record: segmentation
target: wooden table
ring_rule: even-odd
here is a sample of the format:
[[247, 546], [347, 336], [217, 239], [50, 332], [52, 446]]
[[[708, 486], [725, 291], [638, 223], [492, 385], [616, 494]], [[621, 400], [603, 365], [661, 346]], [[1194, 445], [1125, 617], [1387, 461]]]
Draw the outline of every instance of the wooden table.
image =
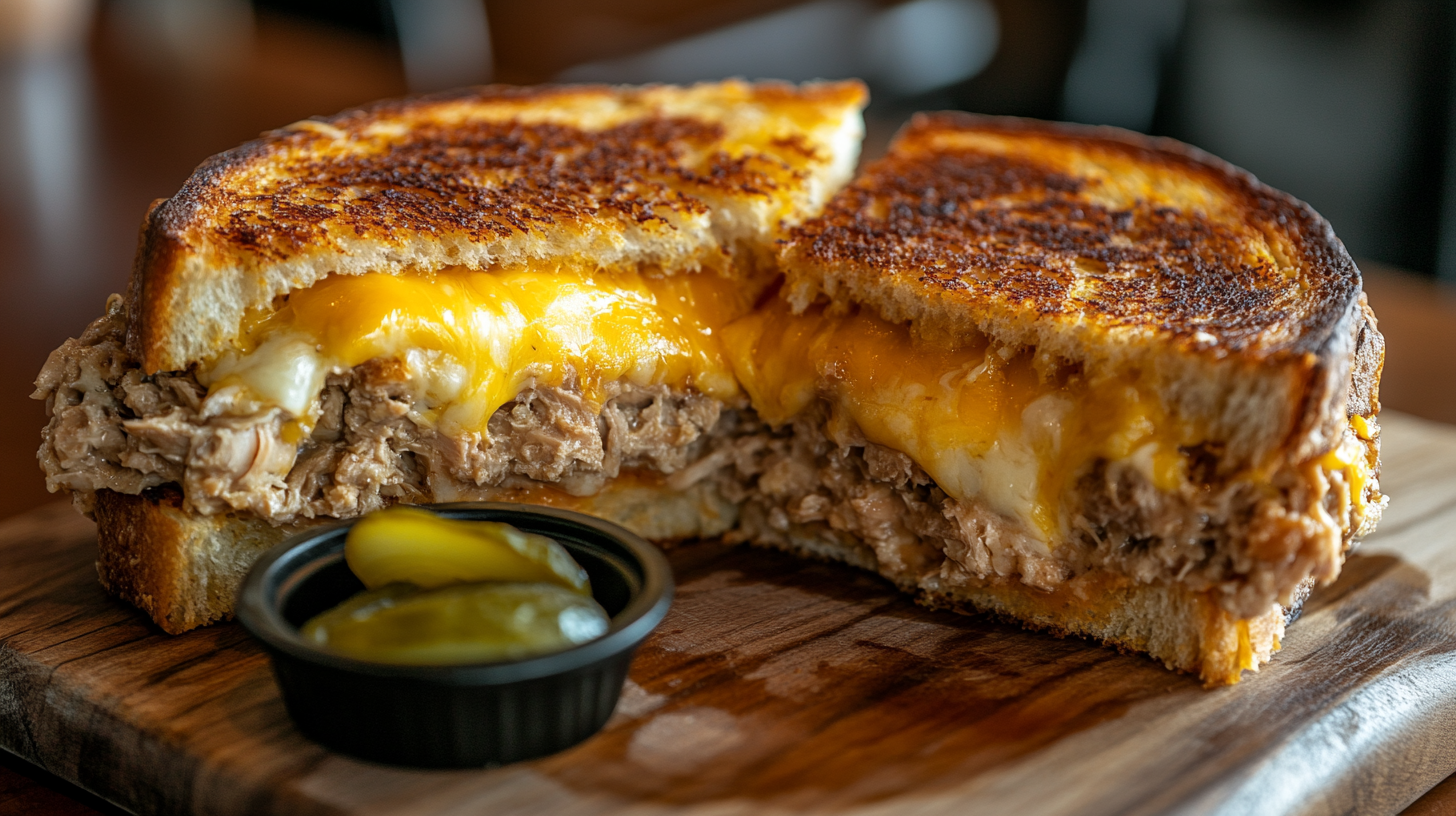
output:
[[702, 541], [668, 551], [678, 586], [673, 608], [638, 652], [616, 712], [599, 735], [552, 757], [495, 769], [436, 771], [383, 767], [324, 750], [291, 727], [262, 648], [234, 622], [169, 636], [98, 587], [93, 569], [95, 527], [59, 502], [0, 523], [0, 744], [139, 812], [162, 814], [330, 813], [405, 816], [445, 813], [713, 816], [1028, 813], [1050, 816], [1153, 816], [1164, 812], [1283, 815], [1395, 812], [1456, 768], [1456, 428], [1388, 411], [1383, 432], [1386, 488], [1401, 498], [1333, 584], [1312, 594], [1276, 660], [1237, 686], [1211, 690], [1150, 660], [1073, 638], [1059, 639], [996, 621], [921, 608], [878, 577], [841, 565], [810, 562], [779, 553]]
[[[0, 517], [11, 516], [52, 501], [32, 460], [44, 419], [41, 405], [25, 397], [48, 352], [98, 314], [107, 295], [124, 287], [139, 221], [150, 199], [172, 194], [200, 160], [273, 126], [404, 91], [397, 57], [385, 46], [263, 18], [250, 51], [212, 62], [148, 51], [115, 36], [115, 25], [104, 25], [82, 55], [24, 66], [14, 60], [0, 64], [0, 104], [29, 106], [35, 128], [25, 129], [13, 118], [0, 124], [0, 339], [9, 351], [0, 365], [0, 460], [12, 465], [0, 471]], [[1368, 291], [1389, 345], [1381, 398], [1386, 407], [1456, 424], [1456, 291], [1372, 263], [1363, 263]], [[94, 814], [109, 807], [13, 758], [0, 757], [0, 812]], [[1408, 811], [1422, 814], [1456, 811], [1456, 778], [1439, 785]]]

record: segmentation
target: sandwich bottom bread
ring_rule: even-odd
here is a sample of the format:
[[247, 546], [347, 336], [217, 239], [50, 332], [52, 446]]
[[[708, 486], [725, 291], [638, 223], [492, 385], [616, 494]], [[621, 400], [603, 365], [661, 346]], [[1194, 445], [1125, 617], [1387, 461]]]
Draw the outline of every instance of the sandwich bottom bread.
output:
[[[718, 536], [871, 569], [930, 606], [998, 614], [1034, 628], [1095, 638], [1221, 685], [1269, 660], [1311, 587], [1334, 579], [1351, 545], [1375, 526], [1386, 501], [1379, 489], [1378, 382], [1384, 347], [1352, 261], [1317, 213], [1223, 163], [1180, 145], [1117, 132], [944, 114], [919, 118], [818, 216], [784, 228], [781, 243], [727, 269], [675, 273], [505, 269], [336, 275], [276, 299], [235, 357], [164, 369], [147, 364], [135, 341], [144, 303], [115, 297], [102, 318], [52, 355], [36, 384], [52, 415], [39, 454], [49, 482], [97, 519], [101, 582], [174, 633], [229, 616], [234, 589], [256, 555], [295, 530], [397, 503], [509, 500], [560, 505], [608, 518], [662, 543]], [[428, 346], [329, 368], [308, 395], [312, 414], [260, 400], [259, 372], [330, 350], [345, 319], [308, 323], [309, 304], [376, 302], [403, 285], [465, 290], [519, 274], [554, 304], [587, 291], [598, 305], [631, 296], [636, 307], [594, 306], [590, 337], [564, 368], [529, 363], [479, 433], [452, 426], [437, 374], [453, 363]], [[687, 325], [693, 376], [636, 371], [632, 354], [607, 377], [604, 356], [628, 332], [637, 355]], [[553, 305], [525, 326], [542, 343], [580, 336], [581, 322]]]
[[[1144, 582], [1111, 570], [1092, 570], [1051, 588], [1038, 588], [989, 570], [983, 578], [969, 562], [968, 531], [944, 516], [945, 506], [917, 499], [887, 463], [894, 454], [867, 444], [824, 444], [820, 455], [808, 454], [790, 438], [761, 427], [759, 436], [735, 436], [736, 445], [718, 448], [742, 459], [746, 467], [721, 472], [682, 491], [652, 483], [616, 484], [591, 497], [577, 497], [552, 489], [482, 490], [458, 499], [519, 501], [569, 508], [611, 520], [665, 546], [689, 546], [695, 540], [724, 536], [734, 542], [770, 547], [810, 558], [839, 562], [883, 575], [924, 605], [967, 613], [992, 613], [1053, 634], [1084, 636], [1159, 659], [1170, 668], [1197, 674], [1212, 683], [1236, 682], [1243, 671], [1267, 663], [1314, 582], [1307, 579], [1288, 605], [1274, 605], [1260, 617], [1238, 619], [1207, 594], [1171, 581]], [[149, 614], [167, 632], [178, 633], [231, 617], [235, 592], [255, 559], [288, 536], [331, 518], [275, 526], [259, 518], [236, 513], [202, 516], [185, 510], [180, 490], [170, 484], [135, 495], [99, 490], [93, 510], [98, 527], [98, 573], [105, 588]], [[777, 481], [787, 467], [830, 472], [820, 489], [786, 498]], [[920, 553], [907, 564], [904, 559], [907, 533]], [[919, 518], [907, 525], [902, 517], [907, 508]], [[900, 558], [880, 557], [893, 548]], [[939, 533], [907, 532], [928, 527]]]

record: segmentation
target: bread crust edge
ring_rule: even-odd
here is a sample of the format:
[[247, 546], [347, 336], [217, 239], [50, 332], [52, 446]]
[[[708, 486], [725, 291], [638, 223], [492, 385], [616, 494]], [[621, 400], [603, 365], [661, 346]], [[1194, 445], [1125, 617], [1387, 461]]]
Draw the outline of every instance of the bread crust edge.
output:
[[[258, 518], [234, 514], [205, 516], [187, 510], [180, 489], [171, 483], [136, 495], [98, 490], [94, 509], [98, 547], [96, 567], [101, 584], [109, 593], [145, 612], [162, 630], [175, 635], [233, 617], [235, 595], [256, 558], [290, 536], [338, 519], [320, 519], [275, 527]], [[700, 482], [683, 492], [622, 480], [595, 497], [578, 498], [556, 491], [494, 491], [478, 496], [459, 496], [459, 500], [509, 501], [563, 507], [613, 521], [661, 544], [719, 536], [737, 522], [737, 506], [723, 498], [709, 480]]]
[[1052, 636], [1083, 638], [1126, 653], [1149, 657], [1173, 671], [1197, 676], [1206, 687], [1236, 684], [1246, 670], [1258, 671], [1280, 648], [1286, 624], [1297, 617], [1313, 583], [1305, 582], [1288, 609], [1274, 604], [1268, 613], [1249, 620], [1237, 620], [1208, 595], [1165, 583], [1141, 583], [1121, 575], [1092, 573], [1085, 579], [1096, 586], [1095, 598], [1082, 598], [1076, 588], [1047, 592], [1013, 580], [983, 579], [964, 573], [954, 583], [939, 577], [915, 577], [880, 567], [872, 548], [834, 533], [794, 525], [790, 527], [788, 544], [748, 542], [802, 557], [847, 564], [882, 576], [922, 606], [970, 615], [984, 615]]
[[97, 571], [101, 584], [110, 593], [143, 611], [164, 631], [175, 635], [232, 617], [235, 596], [245, 574], [258, 556], [303, 526], [272, 527], [263, 521], [232, 516], [200, 517], [184, 509], [180, 490], [170, 484], [134, 495], [102, 490], [97, 493], [94, 513], [97, 525]]

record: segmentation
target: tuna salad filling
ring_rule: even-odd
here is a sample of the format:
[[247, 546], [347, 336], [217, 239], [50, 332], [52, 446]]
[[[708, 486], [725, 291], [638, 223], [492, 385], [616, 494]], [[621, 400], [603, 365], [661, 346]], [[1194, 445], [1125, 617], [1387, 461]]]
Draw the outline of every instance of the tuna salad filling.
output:
[[[1337, 567], [1356, 532], [1349, 493], [1337, 483], [1342, 475], [1292, 468], [1265, 486], [1241, 480], [1211, 487], [1195, 500], [1157, 490], [1140, 469], [1125, 463], [1100, 463], [1078, 481], [1074, 495], [1079, 503], [1068, 542], [1051, 549], [1007, 518], [978, 503], [952, 499], [907, 455], [865, 440], [854, 426], [835, 416], [831, 404], [823, 401], [785, 428], [741, 427], [733, 443], [733, 469], [721, 476], [721, 491], [742, 507], [734, 539], [794, 550], [818, 550], [879, 572], [909, 590], [965, 580], [1016, 581], [1050, 592], [1091, 571], [1123, 575], [1141, 583], [1179, 583], [1196, 592], [1207, 592], [1221, 606], [1243, 619], [1267, 614], [1272, 604], [1293, 605], [1326, 563]], [[1315, 502], [1326, 527], [1309, 522], [1305, 507]]]
[[[818, 549], [822, 555], [852, 560], [910, 588], [964, 577], [1021, 583], [1050, 591], [1089, 571], [1108, 571], [1147, 583], [1181, 583], [1243, 618], [1265, 615], [1275, 602], [1289, 604], [1309, 578], [1333, 574], [1361, 522], [1354, 505], [1375, 494], [1373, 485], [1349, 485], [1347, 471], [1308, 465], [1286, 468], [1261, 481], [1207, 479], [1198, 491], [1166, 492], [1130, 463], [1099, 461], [1074, 482], [1068, 540], [1054, 547], [979, 502], [952, 499], [907, 454], [867, 441], [856, 425], [822, 398], [779, 428], [763, 422], [751, 407], [668, 386], [608, 385], [605, 402], [588, 401], [574, 380], [547, 386], [528, 380], [515, 398], [492, 414], [485, 433], [442, 434], [414, 402], [407, 367], [379, 358], [326, 378], [317, 419], [306, 429], [283, 409], [237, 403], [224, 391], [211, 395], [188, 371], [144, 375], [124, 349], [125, 313], [115, 298], [106, 315], [53, 353], [38, 378], [36, 396], [45, 399], [50, 416], [39, 455], [51, 491], [66, 490], [89, 515], [99, 489], [131, 494], [162, 485], [178, 485], [187, 509], [205, 515], [242, 511], [279, 526], [315, 518], [350, 518], [393, 503], [493, 498], [505, 491], [545, 487], [572, 496], [591, 496], [628, 471], [653, 474], [667, 491], [711, 489], [738, 508], [736, 539], [815, 552], [815, 541], [835, 543]], [[1347, 442], [1363, 455], [1379, 433], [1373, 422]]]
[[50, 490], [67, 490], [87, 513], [98, 489], [134, 494], [169, 482], [181, 486], [186, 507], [203, 515], [242, 510], [280, 525], [314, 517], [349, 518], [398, 501], [427, 502], [438, 496], [467, 497], [476, 488], [520, 488], [543, 483], [572, 495], [590, 495], [626, 469], [647, 469], [670, 476], [705, 458], [719, 429], [723, 403], [695, 392], [621, 384], [599, 410], [585, 400], [573, 382], [560, 387], [530, 384], [489, 418], [488, 433], [440, 434], [415, 408], [406, 368], [395, 361], [372, 360], [342, 374], [330, 375], [320, 396], [320, 415], [306, 434], [284, 409], [234, 404], [235, 391], [209, 395], [192, 374], [181, 372], [144, 376], [123, 350], [124, 318], [118, 307], [52, 354], [37, 380], [36, 396], [45, 398], [52, 419], [44, 430], [39, 456]]

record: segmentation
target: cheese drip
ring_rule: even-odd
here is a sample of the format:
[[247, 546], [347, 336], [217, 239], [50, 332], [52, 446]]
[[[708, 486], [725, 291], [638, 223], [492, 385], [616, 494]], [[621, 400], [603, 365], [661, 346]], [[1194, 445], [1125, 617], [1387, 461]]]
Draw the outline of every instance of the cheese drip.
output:
[[1177, 491], [1186, 481], [1186, 462], [1178, 447], [1184, 443], [1154, 397], [1144, 393], [1130, 376], [1091, 383], [1071, 366], [1038, 371], [1029, 352], [994, 348], [984, 341], [953, 350], [915, 342], [907, 326], [891, 324], [863, 310], [846, 315], [831, 315], [816, 307], [798, 316], [776, 302], [724, 328], [723, 335], [736, 376], [762, 418], [774, 425], [788, 422], [820, 396], [829, 399], [838, 414], [855, 422], [867, 440], [908, 454], [948, 495], [959, 500], [979, 499], [1004, 516], [1020, 520], [1029, 534], [1047, 543], [1065, 539], [1065, 522], [1059, 511], [1063, 492], [1095, 459], [1128, 460], [1144, 472], [1160, 490]]
[[[1375, 475], [1378, 459], [1369, 422], [1364, 417], [1357, 415], [1348, 418], [1348, 431], [1342, 434], [1340, 444], [1314, 462], [1325, 474], [1324, 484], [1328, 484], [1328, 475], [1335, 473], [1342, 473], [1344, 485], [1341, 506], [1347, 509], [1340, 513], [1341, 519], [1346, 519], [1354, 530], [1362, 529], [1374, 509], [1383, 508], [1388, 500], [1379, 493]], [[1374, 484], [1375, 490], [1366, 490]]]
[[430, 275], [336, 275], [290, 295], [283, 307], [248, 326], [237, 350], [224, 355], [201, 377], [212, 395], [234, 387], [261, 404], [280, 406], [308, 426], [318, 414], [318, 395], [329, 372], [343, 372], [373, 359], [396, 360], [407, 366], [420, 414], [446, 431], [483, 432], [492, 413], [517, 395], [527, 380], [558, 387], [574, 376], [587, 400], [601, 405], [614, 383], [687, 387], [727, 401], [740, 394], [715, 330], [752, 307], [744, 287], [710, 272], [667, 276], [522, 270], [487, 272], [453, 269]]

